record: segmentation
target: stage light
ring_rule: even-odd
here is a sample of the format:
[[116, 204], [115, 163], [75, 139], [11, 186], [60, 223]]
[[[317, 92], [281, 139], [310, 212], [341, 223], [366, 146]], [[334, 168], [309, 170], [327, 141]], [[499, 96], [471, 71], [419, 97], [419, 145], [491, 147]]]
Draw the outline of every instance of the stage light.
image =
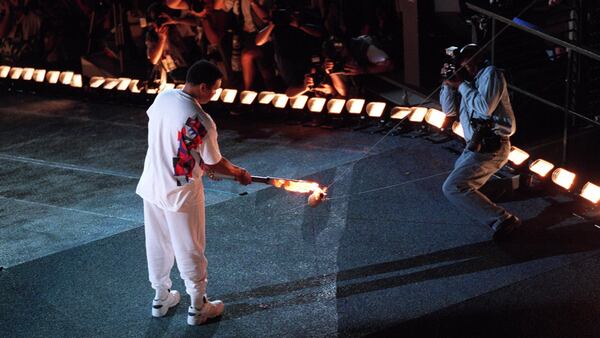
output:
[[252, 104], [256, 97], [257, 97], [258, 93], [254, 91], [250, 91], [246, 90], [240, 93], [240, 100], [241, 104], [248, 105]]
[[90, 79], [90, 87], [93, 88], [99, 88], [105, 81], [105, 77], [95, 76]]
[[128, 87], [128, 90], [133, 93], [141, 93], [141, 89], [138, 86], [140, 80], [138, 79], [132, 79]]
[[526, 152], [516, 147], [512, 146], [509, 155], [508, 160], [510, 161], [517, 166], [521, 165], [524, 162], [531, 156]]
[[33, 78], [35, 82], [44, 82], [46, 71], [45, 69], [36, 69], [33, 74]]
[[587, 182], [584, 186], [581, 192], [580, 196], [590, 201], [595, 204], [599, 202], [600, 200], [600, 187], [590, 182]]
[[225, 103], [233, 103], [237, 94], [237, 90], [235, 89], [223, 89], [221, 95], [221, 100]]
[[295, 109], [299, 110], [304, 108], [308, 100], [308, 96], [304, 95], [300, 95], [290, 98], [290, 106], [293, 108], [291, 109]]
[[29, 81], [33, 79], [33, 75], [35, 70], [34, 68], [23, 68], [23, 70], [22, 79], [25, 80]]
[[270, 104], [272, 101], [275, 95], [275, 93], [270, 91], [261, 91], [258, 96], [258, 100], [259, 104]]
[[343, 99], [330, 99], [327, 103], [327, 107], [328, 113], [333, 114], [341, 114], [342, 111], [344, 107], [346, 101]]
[[128, 89], [130, 84], [132, 80], [129, 78], [119, 78], [119, 82], [117, 86], [117, 90], [120, 91], [124, 91]]
[[210, 99], [210, 101], [214, 101], [212, 102], [218, 101], [220, 97], [223, 90], [222, 88], [218, 88], [215, 93]]
[[186, 84], [180, 84], [176, 86], [176, 89], [180, 90], [184, 89], [185, 85]]
[[575, 174], [565, 169], [561, 168], [557, 168], [552, 174], [552, 181], [558, 185], [568, 190], [571, 188], [575, 180], [576, 176]]
[[446, 116], [443, 112], [436, 109], [430, 108], [425, 116], [425, 120], [427, 123], [440, 129], [442, 129], [446, 120]]
[[58, 83], [60, 75], [60, 72], [58, 71], [48, 71], [46, 74], [46, 81], [52, 84], [54, 84]]
[[347, 111], [351, 114], [361, 114], [363, 108], [365, 103], [365, 99], [351, 99], [346, 102], [346, 107]]
[[82, 75], [80, 74], [74, 74], [73, 78], [70, 84], [70, 86], [77, 88], [82, 88], [83, 86], [83, 82]]
[[325, 105], [327, 99], [318, 97], [313, 97], [308, 100], [307, 104], [310, 111], [315, 113], [320, 112], [322, 111]]
[[169, 90], [175, 89], [175, 84], [173, 83], [167, 83], [163, 86], [161, 86], [160, 91], [161, 92]]
[[425, 107], [415, 107], [412, 112], [409, 118], [410, 121], [415, 122], [422, 122], [424, 119], [429, 109]]
[[536, 159], [529, 167], [529, 169], [533, 172], [537, 174], [542, 177], [544, 177], [554, 168], [553, 164], [542, 159]]
[[116, 78], [106, 78], [103, 87], [103, 89], [110, 90], [114, 89], [119, 83], [119, 80]]
[[277, 108], [285, 108], [289, 99], [289, 98], [287, 95], [283, 94], [275, 94], [272, 101], [273, 105]]
[[158, 93], [159, 89], [160, 88], [146, 88], [146, 94], [153, 95]]
[[9, 74], [11, 68], [12, 67], [3, 65], [4, 66], [0, 66], [0, 78], [7, 78]]
[[382, 116], [386, 106], [386, 102], [371, 102], [367, 104], [366, 109], [368, 116], [373, 117], [379, 118]]
[[390, 114], [390, 118], [396, 120], [402, 120], [406, 118], [412, 112], [412, 108], [408, 107], [404, 107], [396, 106], [391, 110]]
[[22, 73], [23, 73], [23, 68], [17, 67], [11, 67], [9, 75], [10, 79], [16, 80], [20, 78]]
[[460, 122], [455, 120], [452, 126], [452, 131], [457, 135], [464, 139], [465, 138], [464, 131]]
[[59, 82], [64, 85], [70, 85], [74, 75], [74, 72], [70, 71], [64, 71], [60, 73], [59, 78]]

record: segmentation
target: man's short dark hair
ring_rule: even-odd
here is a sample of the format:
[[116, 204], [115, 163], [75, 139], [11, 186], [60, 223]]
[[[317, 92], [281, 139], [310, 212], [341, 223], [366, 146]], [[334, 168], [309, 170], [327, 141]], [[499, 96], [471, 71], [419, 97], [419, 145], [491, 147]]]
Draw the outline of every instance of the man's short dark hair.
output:
[[186, 82], [190, 83], [194, 85], [198, 85], [203, 83], [212, 86], [217, 80], [222, 78], [223, 74], [216, 65], [208, 61], [203, 59], [196, 62], [188, 69], [186, 78]]
[[480, 65], [485, 59], [485, 55], [483, 50], [476, 44], [469, 44], [461, 48], [460, 53], [458, 57], [458, 65], [464, 61], [468, 61], [472, 64], [476, 65]]

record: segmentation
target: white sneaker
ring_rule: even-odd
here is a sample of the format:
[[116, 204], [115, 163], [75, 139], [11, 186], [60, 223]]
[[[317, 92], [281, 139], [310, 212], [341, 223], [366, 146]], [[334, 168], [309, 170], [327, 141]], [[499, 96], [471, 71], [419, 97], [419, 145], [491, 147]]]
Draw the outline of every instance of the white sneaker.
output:
[[204, 295], [203, 300], [204, 303], [201, 309], [190, 306], [188, 310], [188, 316], [187, 323], [190, 325], [202, 325], [208, 320], [216, 317], [221, 316], [224, 310], [224, 304], [221, 300], [209, 301]]
[[154, 299], [152, 303], [152, 316], [157, 317], [161, 317], [165, 316], [169, 309], [175, 306], [179, 303], [180, 299], [180, 293], [175, 290], [170, 290], [167, 297], [164, 299]]

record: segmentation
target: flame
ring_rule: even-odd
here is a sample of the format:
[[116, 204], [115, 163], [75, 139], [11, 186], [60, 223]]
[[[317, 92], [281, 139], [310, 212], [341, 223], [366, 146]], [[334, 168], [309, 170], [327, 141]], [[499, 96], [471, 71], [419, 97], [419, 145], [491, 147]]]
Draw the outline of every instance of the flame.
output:
[[326, 188], [321, 188], [318, 183], [314, 182], [279, 179], [273, 179], [273, 185], [278, 188], [282, 188], [289, 191], [301, 193], [306, 193], [319, 192], [325, 194]]

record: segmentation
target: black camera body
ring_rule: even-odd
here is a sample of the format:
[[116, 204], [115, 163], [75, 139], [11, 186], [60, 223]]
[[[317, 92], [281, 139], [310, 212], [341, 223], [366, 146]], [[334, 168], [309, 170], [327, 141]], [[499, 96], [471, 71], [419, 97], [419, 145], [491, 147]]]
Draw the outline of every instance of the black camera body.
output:
[[204, 0], [186, 0], [186, 2], [191, 10], [195, 12], [202, 12], [205, 8], [205, 4]]
[[277, 8], [279, 9], [274, 9], [271, 14], [271, 20], [273, 24], [282, 26], [291, 24], [292, 18], [292, 14], [290, 10], [285, 8]]
[[460, 48], [455, 46], [451, 46], [445, 49], [446, 60], [445, 61], [445, 71], [441, 75], [443, 79], [448, 79], [454, 75], [459, 67], [458, 62], [458, 58], [460, 54]]
[[310, 76], [313, 80], [314, 84], [312, 88], [321, 86], [327, 80], [328, 74], [326, 74], [324, 69], [323, 68], [323, 63], [321, 57], [317, 55], [316, 55], [311, 58], [311, 68], [314, 68], [315, 72], [310, 74]]
[[497, 151], [501, 148], [502, 142], [502, 137], [493, 131], [494, 122], [490, 119], [479, 119], [473, 118], [469, 120], [473, 131], [473, 134], [466, 146], [469, 151], [481, 153], [492, 153]]

